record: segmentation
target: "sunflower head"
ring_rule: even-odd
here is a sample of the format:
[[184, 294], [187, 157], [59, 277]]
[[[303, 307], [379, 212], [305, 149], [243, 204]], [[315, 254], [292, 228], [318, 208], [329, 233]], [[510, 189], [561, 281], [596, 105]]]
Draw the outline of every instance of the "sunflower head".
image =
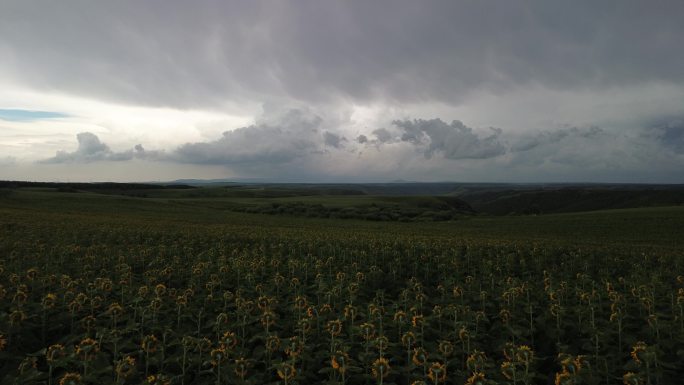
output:
[[642, 382], [638, 375], [632, 372], [627, 372], [627, 373], [623, 375], [623, 384], [626, 385], [640, 385], [643, 383]]
[[440, 353], [441, 354], [445, 357], [450, 357], [454, 350], [454, 348], [453, 344], [449, 341], [447, 340], [443, 340], [439, 342], [438, 349]]
[[241, 379], [244, 380], [244, 379], [247, 374], [247, 373], [249, 366], [249, 362], [243, 357], [240, 358], [235, 360], [235, 366], [234, 371], [237, 376]]
[[117, 362], [115, 370], [118, 376], [124, 379], [129, 377], [134, 374], [136, 365], [135, 359], [131, 356], [127, 356]]
[[389, 374], [390, 368], [389, 362], [385, 357], [380, 357], [373, 362], [372, 367], [372, 376], [377, 379], [385, 378]]
[[48, 364], [52, 364], [56, 361], [64, 357], [66, 354], [64, 346], [60, 344], [55, 344], [50, 346], [49, 346], [46, 353], [46, 360]]
[[99, 351], [99, 346], [96, 340], [90, 338], [86, 338], [81, 341], [76, 347], [76, 354], [84, 360], [91, 360], [95, 354]]
[[46, 294], [42, 301], [42, 306], [47, 309], [54, 308], [55, 305], [57, 300], [57, 296], [53, 293], [50, 293]]
[[423, 348], [419, 348], [414, 348], [414, 352], [412, 356], [412, 362], [417, 366], [422, 366], [426, 365], [428, 359], [428, 355], [427, 351]]
[[483, 369], [486, 361], [486, 357], [484, 353], [480, 351], [476, 350], [471, 354], [469, 355], [466, 361], [467, 367], [474, 372], [479, 371]]
[[146, 383], [150, 385], [170, 385], [171, 381], [166, 375], [161, 374], [158, 374], [154, 375], [149, 375], [146, 380], [147, 381]]
[[271, 353], [277, 352], [280, 347], [281, 342], [279, 337], [275, 335], [269, 335], [266, 340], [266, 341], [265, 345], [267, 350]]
[[262, 314], [260, 318], [261, 324], [265, 327], [271, 326], [275, 324], [276, 316], [276, 314], [272, 311], [270, 309], [266, 309]]
[[510, 361], [504, 361], [501, 365], [501, 372], [504, 377], [508, 380], [512, 380], [515, 376], [516, 369], [514, 363]]
[[107, 310], [108, 313], [113, 316], [116, 317], [120, 316], [123, 312], [123, 308], [122, 307], [119, 303], [115, 302], [111, 304], [110, 305]]
[[357, 310], [355, 306], [351, 305], [346, 305], [344, 309], [344, 315], [345, 319], [349, 320], [353, 320], [356, 318], [357, 314]]
[[144, 352], [148, 353], [152, 353], [156, 352], [157, 349], [159, 344], [157, 339], [156, 336], [152, 335], [146, 335], [143, 339], [141, 343], [141, 347]]
[[301, 310], [306, 308], [307, 306], [307, 301], [306, 297], [302, 296], [297, 296], [294, 301], [294, 307]]
[[17, 326], [21, 324], [27, 317], [25, 313], [21, 310], [18, 309], [11, 312], [9, 318], [11, 327], [12, 326]]
[[226, 350], [230, 350], [234, 349], [238, 342], [237, 335], [233, 332], [229, 331], [225, 331], [220, 340], [220, 345]]
[[563, 372], [556, 373], [555, 378], [554, 385], [573, 385], [575, 384], [575, 380], [574, 376], [569, 372], [567, 371], [561, 371]]
[[485, 374], [482, 372], [473, 372], [472, 374], [467, 380], [465, 384], [468, 385], [485, 385], [487, 380], [486, 379]]
[[447, 369], [446, 365], [439, 362], [433, 362], [429, 369], [428, 376], [430, 380], [436, 384], [440, 382], [444, 382], [446, 379]]
[[332, 368], [340, 373], [344, 373], [346, 371], [349, 361], [349, 357], [347, 353], [343, 351], [338, 350], [332, 355], [331, 360], [331, 364]]
[[463, 342], [465, 342], [469, 337], [469, 333], [465, 326], [463, 326], [459, 331], [459, 339]]
[[368, 341], [369, 340], [375, 335], [375, 327], [373, 324], [369, 323], [363, 323], [360, 327], [364, 339]]
[[333, 337], [340, 335], [342, 330], [342, 322], [338, 319], [334, 320], [328, 321], [326, 328], [329, 333]]
[[641, 365], [643, 361], [647, 359], [648, 345], [642, 341], [638, 341], [632, 348], [630, 354], [635, 363]]
[[210, 353], [212, 367], [213, 366], [215, 367], [220, 365], [226, 360], [227, 356], [227, 355], [226, 351], [224, 347], [220, 347], [218, 348], [212, 349]]
[[413, 332], [409, 331], [409, 332], [404, 333], [401, 339], [404, 346], [408, 347], [412, 346], [415, 342], [416, 338]]
[[278, 377], [282, 380], [291, 380], [295, 378], [297, 372], [296, 371], [295, 366], [288, 362], [283, 362], [277, 366], [277, 373]]
[[301, 341], [297, 336], [294, 336], [289, 339], [285, 349], [285, 353], [292, 358], [294, 358], [300, 355], [303, 349], [303, 345]]
[[381, 335], [375, 339], [374, 344], [380, 351], [384, 351], [388, 348], [389, 341], [387, 337], [383, 335]]
[[167, 289], [165, 285], [161, 283], [156, 285], [154, 290], [157, 297], [161, 297], [165, 294]]
[[517, 350], [516, 353], [516, 357], [517, 361], [522, 363], [528, 365], [531, 363], [534, 357], [534, 353], [532, 349], [530, 347], [526, 345], [520, 345]]
[[77, 385], [81, 384], [81, 375], [77, 373], [76, 373], [71, 372], [67, 373], [63, 376], [62, 377], [59, 382], [59, 385]]

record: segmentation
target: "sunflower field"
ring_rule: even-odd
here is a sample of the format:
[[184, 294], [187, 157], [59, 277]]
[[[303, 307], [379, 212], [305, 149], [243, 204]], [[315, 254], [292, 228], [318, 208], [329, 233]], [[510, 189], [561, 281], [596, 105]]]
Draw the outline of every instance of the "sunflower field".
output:
[[468, 237], [419, 235], [402, 224], [361, 229], [330, 220], [266, 226], [253, 219], [259, 214], [233, 214], [229, 222], [156, 219], [153, 212], [132, 216], [72, 211], [57, 214], [17, 207], [4, 209], [0, 225], [0, 376], [2, 384], [457, 384], [650, 384], [679, 384], [684, 376], [684, 274], [681, 251], [596, 245], [589, 247], [542, 241], [521, 242]]

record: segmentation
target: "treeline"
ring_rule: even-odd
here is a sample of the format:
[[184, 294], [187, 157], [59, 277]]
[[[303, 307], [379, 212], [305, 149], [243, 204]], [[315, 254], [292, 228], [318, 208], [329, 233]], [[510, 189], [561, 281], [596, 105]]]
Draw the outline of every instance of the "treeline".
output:
[[62, 191], [116, 191], [139, 190], [170, 189], [195, 189], [196, 187], [188, 185], [169, 185], [157, 184], [127, 183], [104, 182], [96, 183], [89, 183], [53, 182], [40, 182], [18, 181], [0, 181], [0, 188], [12, 189], [15, 188], [53, 188]]
[[468, 210], [460, 210], [438, 202], [431, 207], [409, 207], [398, 205], [381, 205], [374, 203], [362, 206], [340, 207], [333, 207], [301, 202], [289, 202], [285, 203], [275, 202], [270, 204], [256, 205], [235, 205], [230, 211], [274, 215], [285, 215], [314, 218], [353, 219], [375, 221], [422, 222], [458, 220], [474, 213]]

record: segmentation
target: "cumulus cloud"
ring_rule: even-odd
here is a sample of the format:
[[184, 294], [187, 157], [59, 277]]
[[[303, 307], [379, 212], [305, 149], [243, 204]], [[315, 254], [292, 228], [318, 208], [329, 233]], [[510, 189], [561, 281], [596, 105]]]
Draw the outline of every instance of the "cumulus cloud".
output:
[[[470, 128], [459, 121], [455, 120], [448, 124], [440, 119], [433, 119], [427, 120], [420, 119], [416, 120], [397, 120], [392, 123], [401, 130], [401, 141], [410, 143], [423, 149], [425, 157], [429, 158], [436, 154], [440, 154], [446, 159], [479, 159], [492, 158], [506, 153], [506, 148], [499, 138], [503, 130], [496, 128], [490, 128], [488, 136], [481, 137]], [[380, 135], [376, 134], [379, 141], [386, 142], [392, 139], [383, 131]]]
[[124, 161], [131, 160], [135, 158], [142, 159], [156, 159], [160, 157], [161, 153], [157, 151], [147, 152], [140, 143], [130, 150], [122, 152], [113, 152], [106, 143], [101, 142], [98, 136], [90, 132], [82, 132], [77, 135], [78, 147], [75, 151], [71, 152], [61, 150], [57, 152], [55, 156], [41, 161], [41, 163], [86, 163], [98, 161]]
[[323, 153], [326, 147], [340, 149], [346, 139], [334, 132], [323, 130], [324, 120], [319, 116], [308, 111], [300, 109], [291, 109], [282, 114], [261, 118], [256, 124], [227, 131], [217, 140], [205, 142], [187, 143], [179, 147], [170, 154], [170, 158], [178, 162], [188, 163], [236, 165], [251, 163], [259, 165], [272, 164], [281, 164]]

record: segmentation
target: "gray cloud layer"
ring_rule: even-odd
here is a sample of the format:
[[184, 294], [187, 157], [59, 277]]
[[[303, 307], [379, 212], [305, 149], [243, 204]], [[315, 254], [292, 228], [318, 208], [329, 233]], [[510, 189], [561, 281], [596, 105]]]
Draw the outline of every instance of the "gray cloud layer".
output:
[[78, 0], [43, 2], [32, 0], [8, 0], [0, 4], [0, 72], [35, 87], [143, 104], [183, 107], [217, 105], [227, 101], [285, 99], [314, 103], [337, 100], [436, 101], [454, 105], [475, 90], [506, 90], [519, 86], [540, 85], [550, 88], [600, 88], [656, 82], [684, 84], [684, 52], [682, 48], [684, 3], [678, 0], [649, 2], [633, 1], [575, 1], [564, 3], [536, 0], [509, 2], [436, 0], [426, 4], [409, 0], [334, 2], [266, 1], [206, 1], [192, 2], [178, 0], [93, 2]]

